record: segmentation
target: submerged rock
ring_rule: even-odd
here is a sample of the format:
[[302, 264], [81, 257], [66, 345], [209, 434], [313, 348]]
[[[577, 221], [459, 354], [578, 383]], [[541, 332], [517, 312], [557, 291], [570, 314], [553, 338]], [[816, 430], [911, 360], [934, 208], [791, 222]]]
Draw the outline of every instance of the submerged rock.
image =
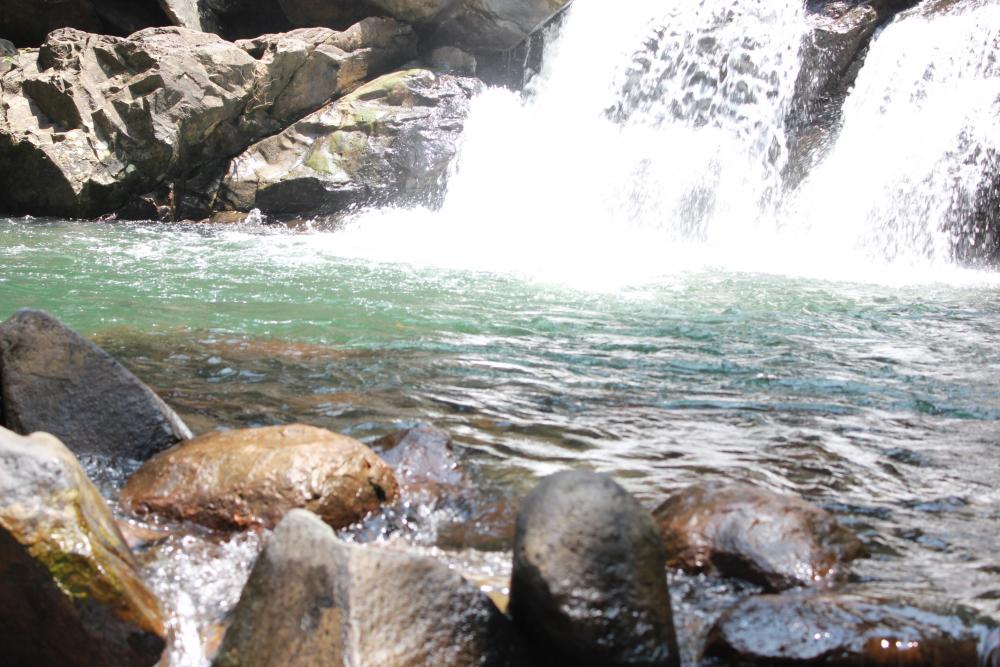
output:
[[193, 435], [176, 414], [152, 391], [110, 355], [45, 312], [27, 309], [19, 311], [0, 326], [0, 415], [6, 427], [23, 435], [42, 430], [57, 436], [75, 453], [142, 460]]
[[334, 215], [358, 205], [394, 203], [399, 204], [431, 203], [443, 192], [445, 173], [455, 153], [471, 98], [482, 86], [477, 80], [435, 74], [426, 70], [409, 70], [380, 77], [277, 134], [254, 145], [231, 163], [220, 190], [217, 209], [245, 211], [256, 209], [271, 215]]
[[330, 528], [309, 512], [297, 510], [290, 512], [278, 526], [255, 565], [213, 665], [217, 667], [312, 667], [316, 665], [377, 665], [381, 667], [491, 667], [524, 665], [519, 658], [519, 643], [511, 625], [486, 596], [442, 563], [370, 546], [351, 545], [338, 541]]
[[768, 667], [778, 664], [792, 666], [855, 667], [873, 665], [919, 667], [973, 667], [979, 663], [977, 652], [979, 635], [957, 618], [945, 616], [890, 601], [854, 596], [794, 592], [785, 594], [752, 597], [736, 605], [719, 619], [709, 635], [706, 655], [723, 660], [725, 664]]
[[316, 28], [234, 44], [210, 34], [178, 28], [151, 28], [122, 39], [66, 29], [54, 31], [36, 54], [23, 51], [0, 81], [0, 212], [90, 218], [120, 209], [132, 198], [153, 192], [179, 216], [206, 216], [227, 157], [235, 155], [263, 136], [271, 135], [330, 100], [354, 89], [366, 79], [414, 56], [416, 37], [410, 28], [390, 19], [369, 19], [344, 32]]
[[120, 496], [125, 507], [136, 513], [150, 513], [178, 520], [192, 521], [213, 528], [238, 530], [256, 526], [274, 527], [292, 508], [304, 508], [314, 512], [333, 527], [340, 528], [360, 520], [386, 502], [394, 502], [398, 493], [398, 486], [391, 471], [373, 452], [358, 441], [323, 429], [301, 425], [290, 425], [207, 434], [162, 453], [150, 460], [129, 479]]
[[745, 484], [709, 483], [691, 486], [673, 495], [654, 511], [665, 544], [669, 566], [692, 572], [713, 570], [725, 576], [738, 577], [776, 591], [798, 586], [808, 586], [826, 582], [842, 574], [844, 562], [866, 555], [865, 548], [853, 533], [839, 525], [829, 513], [798, 498], [778, 494]]
[[156, 664], [165, 645], [165, 632], [157, 601], [141, 579], [137, 566], [101, 496], [69, 450], [48, 433], [22, 437], [0, 427], [0, 600], [0, 641], [5, 665], [57, 665], [71, 667], [138, 667]]
[[371, 443], [372, 447], [393, 470], [401, 486], [411, 493], [425, 492], [436, 496], [457, 490], [466, 485], [468, 481], [455, 455], [451, 436], [446, 432], [427, 425], [420, 425], [415, 427], [401, 430], [378, 439]]
[[648, 512], [610, 477], [584, 472], [568, 472], [545, 478], [526, 499], [517, 519], [510, 601], [511, 616], [523, 634], [554, 664], [593, 665], [637, 665], [660, 666], [679, 664], [665, 570], [665, 557], [656, 527]]

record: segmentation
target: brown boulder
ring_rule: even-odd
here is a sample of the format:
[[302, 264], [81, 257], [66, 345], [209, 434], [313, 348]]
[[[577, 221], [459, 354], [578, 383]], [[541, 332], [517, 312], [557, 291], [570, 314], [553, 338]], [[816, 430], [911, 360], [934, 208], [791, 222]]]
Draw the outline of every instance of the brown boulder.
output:
[[300, 424], [206, 434], [160, 454], [149, 461], [131, 477], [122, 492], [121, 499], [126, 508], [138, 514], [152, 513], [172, 519], [192, 521], [216, 529], [244, 529], [255, 526], [274, 527], [290, 509], [305, 508], [317, 514], [335, 529], [350, 525], [398, 496], [398, 487], [392, 472], [372, 451], [356, 440], [321, 429]]
[[25, 309], [18, 312], [0, 326], [0, 414], [4, 426], [22, 435], [42, 431], [58, 436], [75, 454], [121, 457], [142, 460], [191, 436], [191, 432], [168, 406], [150, 389], [105, 351], [71, 330], [46, 312]]
[[101, 496], [70, 451], [52, 435], [38, 433], [25, 438], [0, 427], [0, 601], [0, 645], [5, 665], [58, 665], [68, 667], [140, 667], [156, 664], [165, 646], [165, 631], [157, 600], [139, 577], [138, 567]]
[[865, 548], [853, 533], [839, 525], [829, 513], [798, 498], [778, 494], [746, 484], [709, 483], [689, 487], [673, 495], [654, 511], [666, 547], [669, 566], [692, 572], [714, 570], [723, 575], [742, 578], [773, 590], [818, 584], [836, 577], [847, 561], [866, 555]]

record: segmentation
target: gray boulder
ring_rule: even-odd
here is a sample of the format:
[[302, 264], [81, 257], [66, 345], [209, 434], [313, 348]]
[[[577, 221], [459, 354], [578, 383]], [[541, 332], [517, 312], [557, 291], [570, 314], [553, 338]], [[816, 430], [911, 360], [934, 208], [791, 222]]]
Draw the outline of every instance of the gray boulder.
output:
[[729, 664], [739, 664], [747, 667], [798, 666], [851, 667], [866, 665], [905, 665], [909, 667], [931, 667], [974, 666], [980, 663], [977, 654], [981, 631], [967, 625], [960, 618], [938, 614], [895, 601], [858, 595], [842, 595], [795, 592], [781, 595], [756, 596], [739, 603], [722, 615], [710, 632], [705, 654]]
[[47, 433], [23, 437], [0, 427], [0, 600], [0, 642], [4, 665], [57, 665], [65, 667], [147, 667], [158, 663], [165, 644], [164, 622], [156, 599], [142, 580], [139, 570], [106, 504], [68, 448]]
[[22, 435], [42, 431], [58, 436], [75, 454], [99, 455], [143, 460], [191, 436], [191, 432], [167, 405], [114, 358], [46, 313], [34, 310], [20, 310], [0, 326], [0, 414], [4, 426]]
[[692, 486], [675, 493], [653, 512], [660, 529], [670, 566], [692, 572], [713, 571], [721, 575], [742, 578], [774, 591], [795, 587], [825, 584], [844, 575], [847, 561], [866, 555], [865, 547], [852, 532], [844, 528], [827, 512], [799, 498], [778, 494], [746, 484], [707, 483]]
[[510, 602], [511, 615], [522, 633], [531, 640], [532, 648], [545, 655], [551, 664], [616, 666], [623, 665], [664, 666], [678, 664], [678, 653], [666, 580], [664, 551], [651, 515], [610, 477], [584, 472], [566, 472], [546, 478], [528, 496], [517, 518]]
[[14, 44], [9, 40], [0, 38], [0, 56], [17, 56], [18, 51]]
[[481, 88], [479, 81], [434, 73], [426, 70], [409, 70], [383, 76], [255, 145], [231, 162], [220, 189], [215, 210], [248, 211], [255, 208], [275, 216], [335, 215], [357, 205], [381, 203], [435, 203], [442, 192], [447, 168], [455, 154], [471, 97]]
[[303, 510], [293, 510], [279, 524], [256, 563], [213, 664], [217, 667], [303, 667], [348, 665], [390, 667], [483, 667], [520, 665], [517, 637], [510, 623], [477, 588], [439, 562], [371, 546], [358, 546], [341, 542], [319, 518]]
[[390, 19], [369, 19], [343, 32], [317, 28], [232, 44], [214, 35], [177, 28], [149, 28], [124, 39], [64, 29], [53, 32], [37, 54], [21, 53], [0, 81], [0, 212], [89, 218], [118, 210], [133, 197], [156, 191], [177, 217], [206, 216], [227, 156], [236, 155], [259, 138], [273, 134], [330, 100], [354, 89], [366, 79], [414, 56], [416, 38], [411, 29]]

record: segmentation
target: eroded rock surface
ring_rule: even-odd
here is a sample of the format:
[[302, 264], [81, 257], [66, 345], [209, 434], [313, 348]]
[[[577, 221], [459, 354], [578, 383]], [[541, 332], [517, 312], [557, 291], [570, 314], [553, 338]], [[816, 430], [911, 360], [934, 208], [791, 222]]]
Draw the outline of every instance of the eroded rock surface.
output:
[[71, 452], [53, 436], [39, 433], [25, 438], [0, 427], [0, 601], [0, 641], [5, 665], [63, 665], [69, 667], [146, 667], [157, 663], [165, 645], [165, 631], [157, 600], [142, 581], [137, 566], [107, 506]]
[[273, 527], [293, 508], [304, 508], [316, 513], [330, 525], [339, 528], [353, 523], [397, 498], [398, 487], [392, 472], [372, 451], [356, 440], [321, 429], [300, 424], [206, 434], [160, 454], [149, 461], [129, 479], [121, 495], [123, 505], [137, 514], [151, 513], [173, 519], [191, 521], [217, 529], [244, 529], [255, 526]]
[[231, 162], [220, 191], [216, 209], [246, 211], [254, 209], [279, 216], [336, 215], [359, 205], [433, 203], [441, 195], [448, 166], [455, 154], [471, 97], [481, 88], [477, 80], [435, 74], [426, 70], [409, 70], [382, 76], [254, 146]]
[[741, 578], [774, 590], [821, 584], [837, 577], [843, 570], [844, 563], [865, 555], [865, 548], [853, 533], [839, 525], [829, 513], [799, 498], [778, 494], [746, 484], [707, 483], [689, 487], [670, 497], [652, 513], [660, 527], [670, 566], [692, 572], [713, 570], [723, 575]]
[[193, 435], [177, 415], [148, 387], [111, 356], [46, 313], [28, 309], [19, 311], [0, 326], [0, 417], [7, 428], [22, 434], [44, 431], [57, 436], [76, 454], [143, 460]]
[[666, 580], [665, 558], [656, 527], [647, 510], [609, 477], [585, 472], [566, 472], [546, 478], [527, 497], [517, 518], [510, 602], [511, 615], [523, 635], [531, 639], [532, 648], [547, 657], [548, 664], [585, 665], [678, 665], [678, 653]]
[[389, 667], [513, 667], [525, 664], [520, 658], [518, 639], [509, 622], [481, 591], [437, 561], [370, 546], [351, 545], [338, 541], [330, 528], [309, 512], [294, 510], [279, 524], [255, 565], [214, 663], [214, 667], [302, 667], [351, 665]]

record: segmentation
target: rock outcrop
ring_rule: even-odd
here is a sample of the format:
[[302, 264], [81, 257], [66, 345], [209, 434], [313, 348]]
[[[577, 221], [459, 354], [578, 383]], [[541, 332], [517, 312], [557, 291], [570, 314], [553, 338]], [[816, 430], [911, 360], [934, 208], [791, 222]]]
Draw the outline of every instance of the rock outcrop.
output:
[[844, 563], [865, 554], [865, 548], [854, 534], [839, 525], [829, 513], [798, 498], [778, 494], [746, 484], [707, 483], [689, 487], [673, 495], [652, 513], [659, 524], [670, 566], [691, 572], [714, 571], [720, 574], [744, 579], [776, 591], [798, 586], [809, 586], [823, 584], [843, 573]]
[[310, 667], [317, 665], [377, 665], [381, 667], [513, 667], [525, 664], [519, 658], [519, 642], [509, 620], [503, 616], [483, 593], [440, 562], [375, 547], [351, 545], [338, 541], [330, 528], [309, 512], [298, 510], [289, 513], [274, 532], [253, 569], [213, 665], [217, 667]]
[[138, 194], [159, 191], [159, 198], [175, 216], [204, 217], [227, 158], [236, 155], [259, 138], [280, 131], [290, 123], [414, 55], [416, 40], [413, 30], [390, 19], [369, 19], [341, 33], [319, 27], [233, 44], [214, 35], [178, 28], [149, 28], [124, 39], [65, 29], [54, 32], [38, 52], [22, 52], [0, 82], [0, 211], [91, 218], [117, 210]]
[[619, 666], [677, 666], [678, 653], [666, 580], [664, 552], [652, 517], [637, 501], [607, 476], [584, 472], [566, 472], [546, 478], [528, 495], [517, 518], [510, 600], [511, 616], [534, 650], [547, 657], [547, 664]]
[[282, 132], [257, 143], [231, 162], [219, 192], [215, 210], [259, 211], [279, 216], [337, 215], [357, 205], [393, 203], [401, 204], [434, 203], [441, 195], [448, 166], [455, 154], [471, 97], [481, 88], [477, 80], [435, 74], [426, 70], [409, 70], [382, 76], [287, 128]]
[[20, 310], [0, 326], [0, 416], [5, 427], [22, 434], [44, 431], [57, 436], [76, 454], [143, 460], [193, 435], [176, 414], [151, 390], [111, 356], [46, 313], [35, 310]]
[[216, 529], [244, 529], [256, 526], [274, 527], [292, 508], [304, 508], [314, 512], [334, 528], [341, 528], [359, 520], [397, 497], [398, 487], [392, 472], [372, 451], [356, 440], [318, 428], [300, 425], [290, 425], [207, 434], [158, 455], [149, 461], [129, 479], [121, 495], [122, 503], [133, 512], [195, 522]]
[[69, 667], [144, 667], [156, 664], [165, 646], [165, 631], [157, 600], [142, 581], [135, 562], [101, 496], [69, 450], [48, 433], [22, 437], [0, 427], [0, 600], [0, 640], [4, 665], [59, 665]]
[[705, 655], [721, 659], [726, 664], [767, 667], [775, 665], [823, 665], [829, 667], [851, 667], [857, 665], [905, 665], [909, 667], [948, 667], [962, 665], [972, 667], [979, 664], [977, 650], [980, 640], [978, 634], [957, 618], [945, 616], [891, 601], [855, 595], [836, 595], [795, 592], [786, 594], [751, 597], [723, 614], [710, 633]]

